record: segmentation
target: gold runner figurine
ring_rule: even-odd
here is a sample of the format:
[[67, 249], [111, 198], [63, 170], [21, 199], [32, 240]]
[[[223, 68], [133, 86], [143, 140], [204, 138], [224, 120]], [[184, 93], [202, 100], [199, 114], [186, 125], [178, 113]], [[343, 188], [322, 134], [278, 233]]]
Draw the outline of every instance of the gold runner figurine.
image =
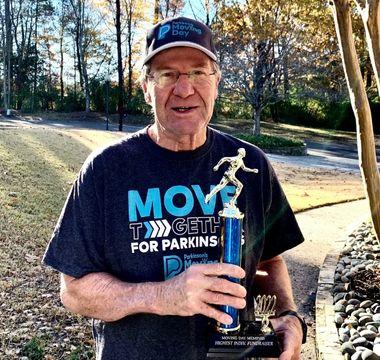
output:
[[251, 169], [246, 167], [242, 159], [246, 156], [246, 152], [244, 148], [238, 148], [238, 156], [228, 157], [224, 157], [214, 166], [213, 170], [216, 171], [219, 169], [220, 165], [225, 162], [229, 162], [230, 164], [229, 168], [227, 169], [218, 185], [214, 187], [210, 193], [205, 196], [205, 202], [208, 203], [213, 196], [218, 192], [222, 190], [229, 182], [236, 186], [236, 190], [234, 195], [229, 202], [229, 206], [232, 208], [236, 208], [236, 201], [241, 192], [243, 185], [236, 177], [236, 173], [240, 168], [245, 171], [249, 172], [258, 173], [258, 169]]

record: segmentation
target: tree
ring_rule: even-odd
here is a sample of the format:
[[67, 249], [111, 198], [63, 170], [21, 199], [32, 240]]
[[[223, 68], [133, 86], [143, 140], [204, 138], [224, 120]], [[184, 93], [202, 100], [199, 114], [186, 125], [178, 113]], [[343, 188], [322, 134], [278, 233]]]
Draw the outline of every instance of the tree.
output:
[[61, 6], [59, 14], [59, 20], [58, 18], [59, 28], [59, 67], [60, 71], [59, 75], [60, 97], [60, 106], [63, 107], [64, 97], [64, 41], [66, 29], [69, 21], [69, 16], [68, 5], [66, 0], [61, 0]]
[[[3, 59], [4, 63], [3, 67], [4, 71], [3, 85], [4, 93], [4, 108], [7, 116], [11, 108], [11, 68], [12, 46], [11, 21], [10, 6], [10, 0], [4, 0], [4, 18], [5, 36], [3, 36]], [[4, 35], [4, 29], [3, 32]]]
[[88, 15], [86, 9], [86, 0], [69, 0], [70, 2], [73, 13], [75, 24], [75, 34], [77, 54], [78, 68], [80, 76], [82, 89], [84, 90], [85, 100], [85, 110], [87, 114], [90, 110], [90, 89], [88, 76], [88, 72], [87, 59], [85, 55], [86, 49], [86, 35], [88, 20]]
[[132, 98], [132, 94], [134, 85], [134, 67], [136, 59], [139, 54], [140, 47], [136, 43], [136, 38], [138, 34], [140, 26], [147, 18], [145, 11], [145, 5], [142, 1], [136, 0], [123, 0], [123, 4], [124, 16], [123, 21], [125, 24], [126, 34], [125, 32], [126, 41], [125, 39], [126, 47], [126, 64], [127, 76], [126, 97], [127, 109], [129, 109]]
[[256, 136], [260, 134], [260, 123], [262, 112], [269, 103], [278, 101], [279, 93], [278, 88], [283, 72], [283, 59], [294, 51], [298, 35], [302, 30], [294, 21], [297, 8], [282, 0], [274, 2], [268, 0], [260, 2], [248, 1], [244, 4], [237, 2], [227, 6], [222, 2], [213, 26], [214, 31], [220, 35], [218, 40], [222, 67], [224, 75], [222, 86], [227, 93], [238, 92], [252, 108], [253, 132]]
[[123, 124], [124, 108], [124, 80], [122, 60], [121, 39], [121, 9], [120, 0], [115, 0], [116, 14], [115, 20], [115, 24], [117, 44], [117, 53], [118, 75], [118, 102], [119, 124], [119, 131], [122, 131]]
[[370, 60], [371, 60], [373, 71], [375, 75], [378, 91], [380, 97], [380, 0], [355, 0], [356, 5], [358, 10], [360, 14], [364, 25]]
[[182, 0], [171, 0], [173, 1], [165, 0], [155, 0], [154, 7], [154, 23], [167, 18], [177, 16], [183, 8], [184, 6], [184, 1]]
[[[350, 10], [350, 5], [348, 0], [333, 0], [334, 18], [338, 40], [342, 56], [344, 69], [349, 91], [351, 103], [356, 118], [358, 147], [359, 155], [359, 162], [366, 194], [369, 201], [373, 225], [378, 239], [380, 239], [380, 177], [377, 165], [376, 152], [370, 107], [361, 73], [353, 36], [352, 24]], [[380, 18], [375, 16], [374, 23], [374, 27], [379, 26]], [[372, 47], [372, 42], [368, 42], [368, 48]], [[372, 48], [370, 51], [375, 52]]]

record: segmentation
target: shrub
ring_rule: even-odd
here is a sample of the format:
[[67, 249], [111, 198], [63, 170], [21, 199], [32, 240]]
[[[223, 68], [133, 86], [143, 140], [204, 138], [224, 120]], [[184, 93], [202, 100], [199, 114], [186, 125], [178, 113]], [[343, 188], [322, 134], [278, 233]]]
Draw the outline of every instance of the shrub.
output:
[[[356, 130], [356, 124], [350, 101], [336, 102], [325, 102], [321, 100], [309, 99], [311, 100], [295, 101], [296, 100], [278, 102], [278, 109], [281, 122], [296, 125], [301, 125], [311, 127], [323, 128], [339, 130], [354, 131]], [[370, 102], [371, 109], [372, 113], [373, 123], [375, 133], [380, 133], [380, 123], [376, 120], [380, 118], [380, 103], [376, 102]]]
[[250, 134], [245, 134], [241, 133], [236, 135], [238, 138], [253, 144], [263, 149], [269, 149], [285, 147], [301, 147], [305, 144], [299, 140], [295, 140], [281, 137], [269, 135], [261, 135], [257, 136]]
[[145, 102], [143, 90], [139, 87], [134, 91], [134, 92], [131, 100], [129, 104], [127, 109], [128, 113], [133, 114], [141, 114], [150, 116], [151, 114], [151, 107]]

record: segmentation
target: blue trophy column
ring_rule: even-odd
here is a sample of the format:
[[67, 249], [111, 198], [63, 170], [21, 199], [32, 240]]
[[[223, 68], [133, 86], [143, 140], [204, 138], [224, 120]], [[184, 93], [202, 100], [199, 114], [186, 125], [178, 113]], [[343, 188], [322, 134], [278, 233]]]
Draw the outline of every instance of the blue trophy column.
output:
[[[243, 218], [242, 216], [236, 217], [231, 217], [226, 214], [221, 214], [222, 225], [221, 244], [221, 262], [241, 266], [241, 258], [242, 246], [241, 242], [242, 232], [242, 224]], [[227, 305], [222, 305], [220, 310], [232, 316], [233, 322], [229, 325], [218, 323], [217, 327], [219, 332], [227, 333], [231, 333], [239, 331], [240, 327], [239, 314], [239, 310]], [[230, 281], [237, 283], [240, 283], [239, 279], [231, 277], [225, 277]]]

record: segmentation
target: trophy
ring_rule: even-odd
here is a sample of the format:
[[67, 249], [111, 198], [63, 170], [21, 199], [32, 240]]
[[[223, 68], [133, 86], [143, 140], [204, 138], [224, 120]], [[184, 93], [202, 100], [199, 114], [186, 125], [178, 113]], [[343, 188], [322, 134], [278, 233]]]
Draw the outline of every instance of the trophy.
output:
[[[239, 310], [227, 305], [220, 306], [220, 310], [232, 316], [233, 322], [229, 325], [217, 323], [215, 329], [211, 333], [209, 341], [209, 349], [207, 355], [208, 358], [239, 359], [254, 357], [278, 357], [280, 353], [277, 337], [269, 321], [269, 317], [275, 314], [276, 297], [268, 295], [258, 295], [255, 300], [255, 308], [254, 312], [255, 318], [253, 321], [240, 321]], [[243, 188], [243, 184], [236, 178], [236, 172], [240, 169], [249, 172], [258, 173], [258, 169], [253, 169], [247, 168], [244, 164], [243, 159], [246, 153], [244, 148], [238, 148], [238, 156], [222, 158], [213, 169], [215, 171], [219, 170], [220, 165], [226, 162], [231, 164], [224, 174], [219, 184], [212, 189], [210, 193], [206, 195], [205, 200], [207, 202], [217, 193], [229, 183], [231, 183], [237, 187], [235, 193], [228, 203], [223, 203], [223, 210], [219, 212], [222, 226], [221, 231], [221, 262], [233, 264], [241, 266], [242, 248], [243, 243], [242, 236], [242, 226], [244, 215], [236, 206], [236, 201]], [[225, 277], [229, 280], [239, 284], [239, 279], [230, 277]]]

